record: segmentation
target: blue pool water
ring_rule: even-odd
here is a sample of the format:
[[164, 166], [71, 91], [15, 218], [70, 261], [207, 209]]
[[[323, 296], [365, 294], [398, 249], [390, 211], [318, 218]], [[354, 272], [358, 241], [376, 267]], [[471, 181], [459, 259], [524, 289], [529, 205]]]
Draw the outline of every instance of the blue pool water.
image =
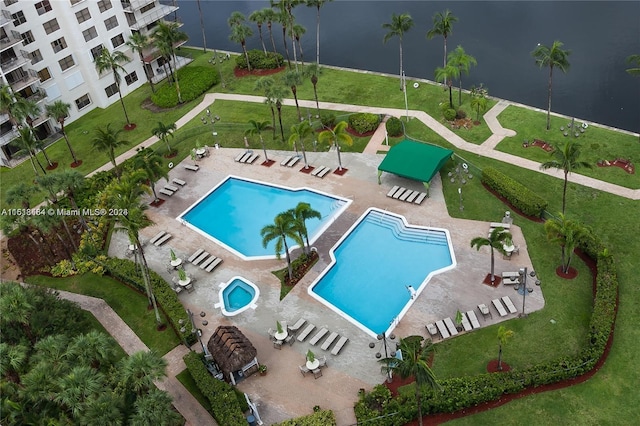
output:
[[334, 263], [309, 287], [309, 293], [314, 297], [346, 317], [362, 329], [373, 335], [390, 331], [410, 307], [412, 301], [410, 285], [419, 296], [431, 276], [456, 266], [448, 231], [441, 229], [407, 226], [402, 217], [376, 209], [370, 209], [339, 242], [333, 250]]
[[250, 285], [246, 284], [243, 280], [235, 279], [229, 285], [225, 287], [222, 293], [223, 297], [222, 299], [224, 304], [225, 309], [229, 312], [234, 312], [248, 305], [255, 298], [255, 290]]
[[[304, 188], [292, 189], [230, 176], [178, 217], [194, 229], [244, 258], [258, 258], [262, 259], [275, 257], [275, 241], [270, 242], [265, 249], [262, 245], [261, 229], [265, 226], [272, 224], [276, 215], [287, 210], [295, 208], [299, 202], [306, 202], [322, 214], [322, 219], [309, 219], [306, 223], [311, 244], [321, 233], [349, 204], [349, 200]], [[292, 248], [294, 242], [288, 241], [289, 247]]]

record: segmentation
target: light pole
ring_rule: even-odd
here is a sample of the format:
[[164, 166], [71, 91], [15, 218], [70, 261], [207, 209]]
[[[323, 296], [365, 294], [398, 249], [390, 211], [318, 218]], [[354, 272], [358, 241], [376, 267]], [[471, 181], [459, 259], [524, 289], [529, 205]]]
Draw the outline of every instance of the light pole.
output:
[[210, 109], [207, 108], [205, 112], [206, 112], [206, 116], [201, 117], [201, 120], [204, 125], [207, 125], [209, 121], [210, 122], [212, 126], [212, 133], [214, 144], [216, 144], [217, 133], [215, 130], [215, 125], [216, 121], [220, 121], [220, 117], [216, 115], [212, 116]]
[[[381, 347], [385, 347], [384, 348], [385, 359], [396, 356], [396, 350], [389, 351], [388, 343], [389, 344], [396, 339], [393, 333], [387, 337], [385, 333], [381, 333], [376, 336], [377, 340], [382, 342]], [[390, 382], [392, 381], [391, 371], [388, 368], [387, 373], [387, 381]], [[375, 342], [370, 342], [368, 346], [372, 349], [375, 348], [376, 344]], [[379, 359], [383, 356], [379, 350], [375, 355], [376, 358]]]
[[[196, 328], [192, 312], [188, 308], [186, 311], [189, 317], [191, 323], [192, 329], [192, 333], [195, 333], [202, 348], [205, 356], [205, 359], [209, 361], [213, 359], [213, 358], [208, 349], [202, 340], [202, 330], [197, 328]], [[185, 322], [183, 319], [179, 319], [179, 323], [181, 326], [180, 332], [184, 335], [186, 331], [186, 327], [184, 326]], [[186, 345], [186, 338], [185, 343]]]
[[[517, 292], [523, 296], [522, 313], [518, 316], [521, 318], [525, 318], [527, 315], [525, 311], [526, 296], [535, 290], [531, 287], [527, 287], [527, 275], [532, 278], [536, 278], [536, 273], [533, 269], [527, 274], [529, 268], [525, 267], [519, 269], [518, 285], [517, 283], [514, 288]], [[541, 282], [539, 279], [535, 279], [535, 286], [540, 286]]]
[[402, 84], [404, 95], [405, 106], [406, 114], [406, 119], [407, 123], [409, 121], [408, 110], [407, 89], [406, 91], [406, 78], [404, 70], [403, 69], [402, 76]]
[[458, 183], [459, 205], [460, 211], [464, 210], [462, 194], [462, 186], [467, 183], [467, 180], [472, 180], [473, 176], [470, 172], [467, 163], [457, 164], [454, 170], [448, 173], [451, 183]]

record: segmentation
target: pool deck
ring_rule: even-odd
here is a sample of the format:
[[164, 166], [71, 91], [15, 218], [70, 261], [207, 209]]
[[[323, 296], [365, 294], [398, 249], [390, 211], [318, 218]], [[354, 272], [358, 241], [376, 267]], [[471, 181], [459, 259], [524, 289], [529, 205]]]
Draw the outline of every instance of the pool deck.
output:
[[[489, 268], [489, 249], [485, 246], [479, 251], [470, 247], [470, 239], [488, 234], [490, 223], [450, 218], [447, 211], [438, 174], [433, 180], [430, 195], [420, 206], [386, 197], [391, 186], [397, 185], [416, 190], [423, 190], [422, 183], [384, 173], [381, 186], [377, 182], [377, 168], [383, 155], [342, 153], [343, 166], [349, 170], [344, 176], [329, 174], [322, 179], [300, 172], [302, 164], [292, 168], [279, 166], [280, 161], [293, 153], [268, 151], [269, 157], [277, 161], [272, 167], [261, 167], [262, 158], [252, 165], [238, 163], [233, 160], [243, 149], [212, 149], [210, 156], [199, 161], [200, 170], [195, 173], [184, 168], [183, 164], [193, 164], [189, 158], [171, 169], [169, 179], [178, 178], [188, 182], [156, 209], [152, 207], [146, 211], [155, 224], [142, 231], [142, 238], [147, 241], [160, 231], [170, 232], [174, 236], [160, 248], [148, 243], [145, 250], [150, 267], [170, 282], [172, 275], [167, 269], [171, 247], [181, 259], [186, 259], [199, 248], [223, 259], [223, 263], [210, 273], [189, 264], [184, 268], [197, 279], [194, 292], [179, 294], [183, 304], [194, 312], [205, 312], [208, 326], [201, 326], [205, 344], [218, 325], [237, 325], [257, 348], [259, 361], [270, 368], [266, 376], [254, 375], [239, 383], [238, 388], [247, 393], [257, 405], [263, 421], [268, 424], [311, 413], [314, 405], [335, 411], [338, 425], [355, 424], [353, 408], [359, 389], [369, 389], [385, 379], [369, 345], [374, 339], [345, 319], [329, 310], [307, 294], [308, 287], [330, 262], [329, 250], [355, 221], [371, 206], [405, 216], [409, 224], [449, 229], [458, 267], [432, 278], [393, 332], [400, 337], [418, 334], [429, 337], [424, 325], [448, 317], [454, 318], [457, 311], [476, 310], [481, 327], [514, 318], [515, 313], [501, 318], [491, 304], [491, 300], [509, 295], [520, 312], [522, 298], [509, 286], [490, 287], [481, 283]], [[313, 244], [318, 250], [321, 259], [283, 301], [279, 301], [280, 283], [270, 271], [283, 268], [287, 263], [283, 260], [245, 261], [178, 222], [175, 218], [216, 184], [225, 179], [229, 174], [290, 187], [308, 187], [354, 200], [349, 207]], [[276, 351], [272, 346], [266, 331], [278, 320], [292, 323], [304, 317], [308, 322], [348, 337], [349, 341], [338, 357], [324, 351], [318, 345], [312, 349], [318, 356], [327, 355], [328, 366], [317, 380], [311, 375], [302, 376], [298, 368], [304, 362], [309, 343], [300, 341]], [[217, 303], [219, 285], [237, 275], [244, 277], [261, 287], [257, 307], [230, 319], [212, 307]], [[496, 274], [532, 265], [517, 217], [511, 231], [520, 250], [512, 261], [505, 260], [498, 253], [495, 268]], [[335, 152], [307, 152], [310, 165], [337, 167], [337, 158]], [[111, 240], [109, 255], [123, 257], [128, 244], [126, 234], [114, 233]], [[527, 297], [527, 312], [542, 309], [545, 301], [540, 287]], [[493, 317], [483, 319], [476, 308], [481, 302], [490, 307]], [[266, 225], [272, 218], [265, 218]]]

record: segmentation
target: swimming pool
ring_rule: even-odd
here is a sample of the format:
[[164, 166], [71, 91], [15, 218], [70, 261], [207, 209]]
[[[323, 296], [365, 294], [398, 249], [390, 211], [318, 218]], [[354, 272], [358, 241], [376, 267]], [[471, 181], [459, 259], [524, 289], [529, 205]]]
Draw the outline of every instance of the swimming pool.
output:
[[[265, 226], [272, 224], [276, 215], [287, 210], [295, 208], [299, 202], [307, 202], [315, 210], [321, 213], [322, 219], [311, 219], [306, 222], [310, 243], [314, 242], [318, 237], [350, 204], [350, 200], [306, 188], [294, 189], [233, 176], [229, 176], [181, 214], [178, 220], [210, 239], [246, 260], [275, 258], [275, 241], [271, 242], [265, 249], [262, 245], [261, 229]], [[293, 242], [288, 241], [289, 249], [293, 249]]]
[[424, 289], [432, 276], [455, 267], [456, 262], [449, 233], [446, 229], [409, 226], [404, 217], [370, 207], [342, 238], [331, 251], [332, 263], [308, 289], [310, 295], [340, 314], [372, 336], [391, 331], [408, 310], [415, 299]]
[[239, 276], [235, 276], [226, 283], [220, 284], [219, 297], [220, 302], [214, 305], [215, 308], [221, 308], [223, 316], [234, 316], [239, 314], [250, 308], [254, 309], [257, 307], [256, 303], [260, 293], [259, 288], [251, 282]]

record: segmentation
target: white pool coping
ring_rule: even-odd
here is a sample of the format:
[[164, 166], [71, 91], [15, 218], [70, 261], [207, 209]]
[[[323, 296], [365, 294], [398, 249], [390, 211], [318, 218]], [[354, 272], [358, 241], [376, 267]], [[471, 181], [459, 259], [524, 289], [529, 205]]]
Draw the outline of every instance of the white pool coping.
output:
[[[249, 309], [257, 309], [257, 301], [259, 297], [260, 293], [259, 287], [252, 282], [243, 277], [239, 276], [234, 276], [228, 281], [219, 285], [220, 288], [218, 293], [219, 299], [218, 303], [214, 304], [214, 308], [220, 308], [222, 313], [226, 317], [230, 317], [235, 316]], [[252, 288], [255, 292], [254, 296], [251, 301], [244, 306], [234, 311], [227, 311], [226, 306], [224, 302], [224, 291], [236, 280], [240, 281], [246, 284]]]

